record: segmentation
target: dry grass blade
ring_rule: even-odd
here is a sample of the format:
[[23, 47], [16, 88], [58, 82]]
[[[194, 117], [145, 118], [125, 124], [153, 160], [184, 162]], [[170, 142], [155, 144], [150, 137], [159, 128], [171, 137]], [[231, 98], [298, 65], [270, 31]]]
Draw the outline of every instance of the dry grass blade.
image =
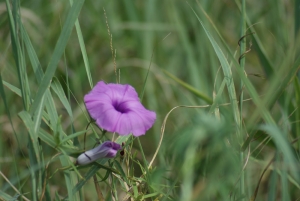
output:
[[180, 105], [178, 106], [177, 106], [171, 109], [167, 114], [164, 119], [161, 129], [161, 133], [159, 143], [157, 148], [148, 166], [148, 170], [151, 167], [156, 157], [161, 146], [164, 134], [166, 123], [168, 118], [172, 111], [173, 112], [175, 109], [180, 108], [206, 108], [211, 106], [211, 105], [195, 106]]
[[4, 181], [5, 179], [7, 183], [20, 195], [21, 195], [22, 198], [26, 201], [31, 201], [28, 199], [19, 192], [18, 189], [16, 189], [8, 179], [2, 172], [3, 171], [0, 171], [0, 175], [4, 178]]

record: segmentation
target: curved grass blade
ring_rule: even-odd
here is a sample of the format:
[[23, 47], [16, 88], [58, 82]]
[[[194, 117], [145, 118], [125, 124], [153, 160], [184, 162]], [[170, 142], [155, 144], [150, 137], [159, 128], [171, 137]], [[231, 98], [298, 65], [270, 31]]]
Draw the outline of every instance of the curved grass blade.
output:
[[238, 107], [238, 104], [236, 96], [235, 88], [232, 75], [231, 68], [226, 58], [221, 49], [214, 39], [213, 37], [205, 27], [203, 23], [191, 6], [190, 5], [191, 8], [201, 25], [210, 41], [221, 64], [224, 75], [224, 76], [226, 80], [227, 87], [230, 99], [230, 103], [231, 102], [234, 115], [234, 119], [237, 127], [238, 136], [239, 134], [239, 128], [241, 124], [240, 119], [240, 115]]
[[[235, 59], [233, 54], [232, 54], [230, 49], [220, 34], [219, 33], [220, 38], [222, 41], [228, 53], [228, 54], [236, 68], [235, 69], [238, 74], [243, 82], [246, 89], [247, 89], [250, 96], [257, 107], [257, 109], [250, 119], [248, 125], [250, 129], [258, 118], [259, 113], [265, 121], [269, 124], [275, 124], [275, 122], [270, 113], [266, 108], [254, 87], [245, 74], [245, 72], [241, 70], [238, 63]], [[244, 143], [242, 147], [244, 151], [248, 145], [253, 138], [254, 134], [254, 131], [252, 135], [251, 133], [250, 135]], [[296, 71], [294, 67], [292, 67], [293, 71], [289, 73], [292, 74]], [[268, 91], [272, 92], [272, 89]], [[215, 25], [213, 27], [216, 29]], [[195, 15], [197, 16], [194, 10]], [[281, 87], [285, 87], [283, 86], [281, 85]], [[268, 102], [267, 100], [264, 102]], [[265, 96], [268, 97], [270, 96]]]

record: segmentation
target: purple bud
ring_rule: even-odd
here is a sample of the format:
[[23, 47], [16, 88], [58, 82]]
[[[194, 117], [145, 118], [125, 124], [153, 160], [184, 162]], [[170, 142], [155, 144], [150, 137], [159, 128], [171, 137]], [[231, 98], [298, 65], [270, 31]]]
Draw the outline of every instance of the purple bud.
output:
[[83, 153], [77, 158], [76, 163], [76, 164], [81, 165], [85, 165], [90, 163], [96, 160], [103, 158], [114, 158], [119, 150], [121, 149], [121, 145], [118, 144], [114, 142], [108, 141], [106, 141], [97, 147], [93, 149], [87, 151]]

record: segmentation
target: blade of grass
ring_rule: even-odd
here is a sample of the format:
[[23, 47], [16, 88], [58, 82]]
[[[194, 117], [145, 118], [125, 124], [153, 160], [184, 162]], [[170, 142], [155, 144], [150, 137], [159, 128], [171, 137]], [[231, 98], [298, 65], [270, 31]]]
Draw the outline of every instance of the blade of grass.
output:
[[191, 81], [191, 85], [197, 87], [195, 88], [199, 88], [205, 85], [200, 82], [202, 82], [200, 78], [199, 77], [201, 74], [200, 70], [199, 65], [197, 62], [195, 54], [195, 49], [194, 49], [192, 44], [189, 40], [188, 32], [187, 31], [183, 21], [180, 13], [177, 12], [179, 12], [175, 7], [176, 3], [174, 2], [175, 3], [171, 3], [172, 9], [171, 8], [172, 14], [172, 18], [175, 20], [176, 24], [176, 28], [178, 32], [180, 39], [181, 40], [183, 45], [182, 47], [186, 53], [187, 59], [187, 64], [191, 70], [187, 72], [189, 76]]
[[82, 130], [84, 131], [80, 131], [76, 133], [71, 134], [66, 137], [62, 139], [59, 145], [62, 144], [63, 144], [72, 139], [81, 135], [85, 134], [88, 130]]
[[224, 76], [226, 80], [227, 87], [234, 115], [235, 125], [236, 123], [238, 134], [237, 132], [238, 137], [240, 137], [240, 133], [239, 132], [241, 123], [240, 120], [240, 115], [238, 107], [236, 95], [235, 88], [232, 76], [231, 68], [225, 56], [220, 48], [212, 36], [209, 32], [205, 27], [203, 23], [194, 10], [190, 5], [190, 7], [191, 9], [197, 18], [199, 22], [204, 30], [212, 45], [216, 53], [221, 64], [224, 75]]
[[195, 95], [209, 104], [212, 104], [213, 103], [212, 99], [195, 88], [187, 83], [181, 80], [167, 71], [165, 70], [162, 71], [169, 77], [186, 89], [191, 92], [191, 93]]
[[295, 4], [294, 9], [295, 9], [294, 13], [295, 25], [295, 37], [297, 37], [298, 32], [299, 34], [300, 26], [300, 0], [295, 0], [294, 2]]
[[18, 114], [20, 118], [21, 118], [25, 125], [30, 135], [30, 140], [31, 140], [33, 144], [33, 148], [37, 159], [38, 161], [40, 157], [39, 154], [38, 136], [36, 132], [34, 132], [34, 126], [31, 117], [29, 113], [25, 111], [22, 111]]
[[12, 200], [12, 197], [8, 194], [7, 194], [1, 190], [0, 191], [0, 198], [4, 200]]
[[[85, 66], [86, 72], [91, 89], [92, 87], [93, 89], [93, 84], [91, 75], [89, 61], [87, 55], [86, 49], [85, 46], [81, 29], [78, 19], [77, 19], [75, 23], [75, 26], [78, 37], [80, 47], [84, 62]], [[69, 0], [71, 7], [73, 4], [73, 0]]]
[[[269, 78], [273, 75], [274, 71], [273, 63], [272, 65], [271, 62], [268, 58], [265, 52], [265, 49], [264, 49], [259, 37], [258, 38], [257, 34], [253, 34], [252, 37], [253, 45], [256, 51], [258, 56], [261, 63], [261, 65], [264, 71], [267, 78]], [[250, 27], [251, 32], [254, 33], [255, 33], [255, 31], [254, 27]], [[250, 22], [248, 18], [247, 23], [249, 26], [250, 24]]]
[[[269, 58], [268, 58], [265, 50], [258, 35], [257, 35], [253, 25], [247, 15], [245, 15], [246, 21], [251, 33], [254, 33], [252, 34], [253, 44], [254, 46], [258, 56], [262, 65], [261, 65], [267, 77], [269, 78], [273, 75], [274, 71], [274, 66], [271, 62]], [[235, 0], [235, 2], [240, 10], [242, 10], [242, 6], [238, 0]]]
[[4, 85], [13, 92], [20, 97], [21, 97], [21, 90], [18, 88], [3, 80], [2, 82], [3, 84]]
[[74, 25], [79, 15], [84, 2], [84, 0], [77, 0], [72, 6], [69, 12], [68, 13], [65, 23], [63, 26], [62, 31], [57, 42], [53, 53], [49, 63], [46, 71], [41, 82], [35, 98], [33, 103], [30, 109], [31, 114], [33, 114], [36, 109], [37, 109], [38, 105], [41, 101], [42, 97], [43, 97], [45, 92], [50, 85], [51, 80], [53, 77], [60, 59], [64, 51], [72, 31]]
[[[77, 193], [73, 193], [72, 190], [72, 189], [76, 182], [75, 180], [76, 178], [74, 174], [68, 170], [65, 170], [64, 173], [65, 180], [68, 193], [68, 196], [69, 200], [79, 200], [79, 197]], [[67, 166], [71, 165], [69, 163], [68, 156], [64, 155], [59, 157], [61, 162], [62, 166]]]
[[[258, 108], [254, 112], [251, 118], [248, 122], [248, 128], [252, 128], [252, 127], [257, 120], [259, 115], [262, 115], [263, 119], [270, 124], [275, 124], [275, 123], [270, 113], [266, 108], [266, 103], [269, 103], [269, 107], [274, 104], [277, 99], [283, 91], [287, 85], [295, 75], [300, 66], [300, 57], [295, 61], [292, 67], [288, 71], [283, 64], [278, 73], [281, 77], [285, 74], [287, 75], [283, 78], [277, 79], [273, 79], [273, 83], [271, 84], [272, 88], [267, 91], [268, 95], [265, 95], [266, 98], [262, 101], [256, 91], [254, 87], [249, 80], [245, 75], [238, 67], [239, 65], [232, 54], [228, 46], [225, 41], [222, 37], [218, 32], [212, 21], [210, 21], [213, 26], [217, 32], [232, 61], [233, 62], [237, 72], [243, 81], [246, 89], [247, 89], [250, 96], [255, 104]], [[245, 150], [248, 146], [254, 136], [255, 132], [251, 132], [250, 135], [244, 143], [241, 149]], [[291, 58], [294, 54], [286, 54]], [[250, 20], [247, 20], [248, 25]], [[197, 4], [201, 7], [199, 3]], [[294, 50], [289, 50], [292, 52]]]
[[[298, 109], [295, 111], [295, 133], [298, 134], [300, 133], [300, 107], [299, 109], [300, 105], [300, 86], [299, 79], [296, 77], [294, 81], [295, 93], [295, 100], [296, 98], [295, 102], [296, 103], [294, 107]], [[298, 148], [300, 148], [300, 143], [296, 143], [298, 144]]]
[[16, 65], [17, 65], [17, 69], [18, 77], [21, 88], [23, 106], [24, 108], [28, 108], [28, 103], [26, 102], [25, 83], [24, 85], [23, 75], [20, 73], [25, 71], [21, 69], [25, 67], [23, 65], [22, 67], [21, 56], [21, 51], [20, 44], [18, 38], [17, 29], [16, 31], [17, 26], [16, 21], [17, 16], [17, 12], [19, 9], [16, 4], [17, 2], [18, 1], [13, 1], [13, 14], [10, 6], [10, 2], [7, 0], [6, 1], [6, 6], [9, 19], [10, 32], [12, 44], [13, 54]]
[[41, 164], [41, 159], [40, 152], [39, 148], [38, 135], [35, 131], [34, 124], [29, 113], [25, 111], [23, 111], [18, 114], [19, 116], [22, 120], [28, 131], [29, 135], [29, 149], [30, 167], [30, 171], [32, 176], [31, 180], [33, 192], [32, 191], [33, 200], [37, 200], [37, 193], [42, 191], [40, 187], [39, 182], [37, 184], [36, 177], [36, 171], [31, 168], [34, 167], [38, 167], [38, 171], [39, 169]]
[[[38, 83], [40, 84], [43, 78], [44, 74], [44, 73], [36, 53], [33, 47], [30, 39], [23, 25], [21, 24], [22, 35], [23, 35], [25, 46], [34, 72]], [[46, 97], [45, 101], [45, 105], [49, 115], [49, 121], [52, 126], [52, 128], [54, 128], [57, 122], [58, 116], [51, 94], [49, 90], [50, 89], [46, 89], [45, 96]], [[34, 119], [34, 123], [37, 127], [38, 126], [40, 125], [41, 115], [40, 116], [36, 116]], [[40, 105], [40, 108], [43, 109], [43, 105], [44, 104]]]
[[[20, 141], [18, 137], [15, 129], [13, 123], [10, 112], [9, 107], [7, 103], [6, 95], [4, 89], [2, 77], [1, 72], [0, 74], [0, 95], [4, 103], [5, 110], [11, 126], [17, 143], [18, 148], [19, 147], [21, 147]], [[13, 162], [15, 170], [15, 175], [16, 173], [17, 178], [19, 178], [19, 174], [18, 169], [17, 160], [14, 153], [13, 161], [15, 162]], [[21, 155], [24, 156], [24, 154], [22, 150], [19, 151], [23, 154]], [[20, 187], [20, 183], [18, 179], [18, 184]], [[20, 94], [20, 89], [19, 92]]]
[[[39, 131], [39, 138], [44, 142], [50, 146], [56, 149], [57, 148], [57, 144], [54, 141], [53, 136], [47, 133], [47, 132], [40, 128]], [[21, 96], [21, 94], [20, 89], [4, 81], [3, 80], [3, 84], [8, 88], [19, 96]], [[45, 122], [53, 132], [55, 128], [50, 124], [48, 123], [52, 121], [51, 120], [49, 117], [50, 115], [46, 114], [48, 113], [43, 112], [43, 117]], [[68, 140], [64, 140], [62, 141], [67, 142], [71, 145], [73, 144], [72, 141], [70, 141], [68, 137], [65, 133], [63, 133], [64, 139], [67, 138]], [[69, 146], [68, 150], [69, 148], [68, 152], [71, 153], [77, 150], [78, 152], [78, 149], [72, 146], [71, 150]], [[51, 106], [55, 108], [54, 103], [52, 99], [52, 97], [50, 97], [51, 99], [51, 104], [54, 106]], [[55, 113], [56, 118], [58, 118], [57, 115], [56, 110], [52, 112]], [[65, 145], [64, 148], [66, 148]], [[56, 124], [55, 125], [56, 127]]]
[[[276, 200], [277, 192], [278, 174], [274, 169], [271, 174], [271, 179], [269, 180], [268, 193], [268, 201], [271, 201]], [[279, 159], [279, 155], [277, 150], [274, 157], [274, 161], [277, 161]]]
[[21, 89], [23, 86], [24, 90], [24, 97], [26, 105], [26, 111], [30, 110], [29, 109], [29, 105], [31, 102], [31, 93], [28, 80], [26, 65], [25, 56], [25, 52], [23, 36], [23, 30], [20, 28], [22, 25], [20, 9], [20, 1], [13, 1], [17, 3], [16, 4], [13, 9], [14, 11], [14, 9], [18, 10], [16, 13], [15, 19], [17, 30], [18, 30], [17, 33], [16, 38], [17, 36], [17, 43], [19, 51], [20, 67], [21, 79], [22, 83], [20, 83], [21, 85]]
[[226, 83], [226, 79], [224, 78], [218, 91], [215, 98], [213, 103], [210, 108], [209, 113], [212, 113], [216, 108], [220, 99], [221, 99], [221, 96], [224, 91], [224, 90]]
[[297, 165], [298, 163], [296, 158], [295, 157], [291, 147], [286, 138], [286, 134], [285, 134], [276, 127], [278, 126], [274, 125], [266, 124], [267, 125], [263, 125], [259, 126], [260, 129], [268, 133], [273, 139], [275, 143], [277, 148], [281, 151], [284, 157], [284, 160], [286, 160], [286, 165], [289, 165], [289, 169], [291, 170], [291, 173], [298, 183], [299, 183], [300, 179], [300, 177], [298, 173]]
[[[57, 151], [61, 151], [61, 147], [68, 155], [76, 156], [75, 157], [81, 152], [77, 147], [70, 145], [62, 145], [58, 147], [55, 141], [54, 140], [53, 136], [46, 132], [45, 130], [41, 129], [40, 128], [39, 137], [40, 139], [54, 149], [57, 149]], [[67, 141], [65, 140], [61, 140], [65, 143]], [[77, 132], [76, 134], [78, 134]]]
[[[268, 123], [269, 121], [271, 116], [269, 112], [266, 111], [265, 108], [266, 107], [262, 108], [262, 105], [265, 105], [270, 107], [274, 105], [276, 101], [283, 92], [287, 86], [290, 81], [295, 77], [298, 70], [300, 66], [300, 57], [298, 57], [298, 58], [293, 65], [288, 71], [287, 75], [282, 79], [278, 80], [274, 79], [274, 80], [267, 93], [265, 96], [264, 103], [260, 103], [261, 107], [259, 107], [259, 109], [255, 111], [254, 112], [249, 121], [249, 124], [252, 125], [257, 119], [259, 115], [259, 113], [266, 114], [262, 116]], [[243, 145], [243, 149], [245, 149], [249, 144], [253, 138], [255, 133], [253, 131], [246, 140]], [[287, 71], [286, 67], [285, 69], [281, 68], [280, 70], [282, 75], [284, 74], [283, 71]], [[258, 99], [257, 100], [255, 96], [255, 100], [253, 99], [256, 104], [258, 104], [256, 102]], [[263, 109], [265, 111], [260, 110]]]
[[[245, 74], [239, 67], [239, 65], [235, 59], [233, 54], [232, 54], [230, 49], [220, 34], [219, 34], [221, 41], [222, 39], [223, 44], [226, 49], [229, 56], [233, 63], [238, 74], [243, 82], [246, 89], [247, 89], [250, 96], [257, 107], [257, 114], [256, 116], [252, 115], [252, 121], [248, 121], [248, 127], [251, 129], [254, 123], [254, 120], [257, 120], [258, 116], [259, 113], [267, 123], [272, 124], [274, 125], [275, 123], [270, 113], [266, 108], [259, 96], [254, 87]], [[254, 135], [254, 132], [253, 135], [247, 138], [246, 142], [243, 144], [242, 148], [244, 151], [252, 139]], [[199, 3], [198, 1], [198, 5], [200, 5]], [[215, 26], [212, 27], [216, 28]], [[210, 22], [213, 24], [211, 21]]]
[[[7, 103], [6, 95], [5, 93], [3, 83], [6, 82], [2, 80], [2, 76], [0, 72], [0, 95], [3, 101], [5, 109], [6, 112], [11, 126], [17, 142], [19, 148], [20, 146], [19, 140], [16, 134], [15, 127], [14, 129], [13, 123], [12, 121], [10, 112], [9, 107]], [[20, 93], [20, 90], [17, 91]]]
[[[241, 31], [240, 36], [242, 39], [240, 42], [240, 57], [239, 62], [240, 60], [240, 66], [242, 71], [245, 71], [245, 57], [244, 53], [246, 52], [246, 37], [243, 36], [246, 34], [246, 22], [245, 18], [246, 14], [246, 4], [245, 0], [242, 0], [241, 19]], [[240, 161], [242, 172], [241, 171], [240, 184], [240, 192], [239, 196], [241, 197], [245, 196], [245, 172], [243, 169], [245, 159], [244, 158], [244, 152], [245, 151], [241, 150], [240, 155]], [[240, 114], [244, 114], [243, 113], [243, 96], [244, 98], [243, 89], [243, 80], [241, 80], [240, 83], [240, 95], [239, 99], [240, 109]], [[240, 133], [244, 132], [243, 131], [243, 124], [241, 124], [240, 127]], [[244, 140], [244, 136], [242, 134], [241, 137], [241, 145]], [[240, 122], [243, 122], [243, 118], [242, 115], [240, 115]], [[241, 201], [243, 201], [246, 199], [242, 198]]]
[[[271, 89], [267, 91], [271, 94], [266, 95], [266, 97], [264, 101], [264, 104], [262, 102], [258, 96], [252, 85], [247, 79], [244, 74], [244, 72], [242, 72], [237, 67], [237, 71], [244, 82], [246, 87], [247, 88], [255, 103], [258, 107], [257, 114], [261, 114], [265, 121], [270, 123], [275, 126], [275, 123], [272, 117], [264, 105], [270, 101], [271, 100], [275, 101], [279, 94], [283, 92], [285, 88], [291, 79], [295, 76], [300, 64], [299, 62], [299, 58], [298, 58], [291, 69], [291, 70], [288, 71], [287, 76], [283, 79], [285, 80], [279, 79], [273, 79], [276, 80], [272, 82], [271, 88], [273, 88], [273, 90]], [[253, 133], [247, 138], [246, 142], [242, 145], [242, 150], [246, 149], [248, 146], [253, 137]], [[249, 125], [253, 125], [255, 119], [256, 120], [257, 119], [257, 115], [252, 115], [252, 119], [249, 124]], [[279, 73], [280, 75], [285, 74], [286, 68], [280, 68], [281, 72]], [[230, 56], [235, 63], [236, 68], [238, 65], [234, 59], [234, 58], [230, 53]], [[228, 51], [229, 53], [230, 51], [228, 47], [227, 47], [226, 43], [224, 43]], [[274, 96], [274, 91], [275, 91], [279, 92]], [[288, 54], [290, 57], [294, 54]], [[294, 174], [295, 176], [295, 173], [293, 169]], [[278, 87], [279, 85], [279, 89], [278, 91]], [[270, 93], [272, 92], [273, 94]]]
[[[141, 102], [142, 102], [144, 95], [146, 87], [146, 85], [148, 78], [151, 66], [151, 64], [154, 52], [154, 49], [153, 52], [152, 52], [149, 66], [147, 72], [144, 82], [142, 91], [139, 96]], [[144, 164], [146, 168], [146, 173], [148, 173], [148, 162], [145, 155], [140, 139], [141, 138], [137, 138], [138, 143], [142, 156]], [[147, 34], [151, 41], [152, 37]], [[149, 40], [147, 40], [148, 42], [148, 47], [149, 45]], [[147, 48], [146, 49], [147, 51]]]
[[39, 189], [37, 179], [38, 175], [37, 172], [39, 168], [39, 163], [37, 160], [35, 149], [35, 148], [31, 139], [29, 135], [28, 138], [28, 156], [30, 164], [29, 170], [30, 172], [31, 178], [31, 182], [32, 191], [31, 196], [32, 194], [32, 200], [37, 201], [38, 194], [37, 196], [37, 193], [42, 189]]
[[26, 30], [23, 25], [24, 24], [19, 25], [21, 26], [22, 34], [26, 50], [34, 72], [35, 74], [35, 76], [39, 84], [41, 82], [44, 75], [44, 73], [36, 53], [34, 49], [28, 34]]
[[71, 119], [73, 119], [73, 115], [72, 110], [70, 104], [68, 100], [60, 83], [56, 77], [54, 77], [51, 84], [51, 87], [57, 95], [60, 100], [64, 106], [67, 111], [69, 116], [70, 116]]

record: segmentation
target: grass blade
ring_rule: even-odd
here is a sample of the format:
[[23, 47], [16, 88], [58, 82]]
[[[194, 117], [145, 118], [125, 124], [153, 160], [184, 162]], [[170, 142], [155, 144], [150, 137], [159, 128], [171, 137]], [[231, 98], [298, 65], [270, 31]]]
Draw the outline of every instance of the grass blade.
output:
[[297, 37], [298, 32], [299, 34], [300, 26], [300, 0], [295, 0], [294, 2], [295, 2], [294, 10], [295, 9], [294, 15], [296, 16], [294, 16], [295, 22], [295, 37]]
[[[77, 19], [75, 23], [75, 26], [78, 37], [80, 47], [84, 62], [85, 66], [86, 72], [91, 89], [92, 87], [93, 89], [93, 84], [91, 75], [89, 63], [85, 46], [81, 29], [78, 19]], [[73, 0], [69, 0], [71, 7], [73, 4]]]
[[195, 95], [209, 104], [212, 104], [213, 102], [211, 98], [199, 91], [197, 89], [185, 82], [176, 77], [167, 71], [165, 70], [162, 71], [169, 77], [175, 81], [183, 87], [185, 88], [193, 94]]
[[270, 125], [266, 124], [267, 125], [263, 125], [259, 126], [260, 129], [268, 133], [273, 139], [277, 147], [281, 152], [283, 154], [284, 160], [287, 162], [284, 164], [289, 164], [289, 166], [288, 166], [291, 171], [291, 173], [298, 183], [299, 183], [300, 179], [298, 172], [297, 164], [298, 164], [297, 160], [295, 157], [291, 147], [288, 141], [285, 137], [286, 135], [281, 131], [274, 125]]
[[232, 75], [231, 68], [226, 58], [221, 49], [216, 42], [212, 36], [209, 32], [205, 27], [203, 23], [196, 13], [191, 6], [191, 9], [194, 13], [205, 32], [211, 43], [216, 53], [221, 64], [225, 79], [226, 79], [227, 88], [229, 93], [230, 101], [231, 102], [234, 115], [234, 119], [237, 127], [238, 127], [238, 131], [239, 133], [239, 128], [241, 124], [240, 119], [240, 115], [238, 107], [236, 95], [235, 88]]
[[72, 110], [70, 104], [68, 100], [60, 83], [57, 78], [54, 77], [51, 84], [51, 87], [57, 95], [60, 100], [64, 106], [67, 111], [69, 116], [70, 116], [71, 119], [73, 119], [73, 115]]
[[72, 31], [74, 25], [79, 15], [79, 14], [84, 2], [84, 0], [77, 0], [72, 6], [67, 16], [66, 21], [62, 29], [62, 31], [59, 38], [57, 42], [53, 53], [46, 71], [41, 82], [35, 98], [33, 103], [30, 109], [31, 114], [33, 114], [36, 109], [37, 109], [38, 105], [41, 101], [42, 97], [43, 97], [45, 92], [50, 85], [51, 80], [53, 77], [60, 59], [64, 51]]

